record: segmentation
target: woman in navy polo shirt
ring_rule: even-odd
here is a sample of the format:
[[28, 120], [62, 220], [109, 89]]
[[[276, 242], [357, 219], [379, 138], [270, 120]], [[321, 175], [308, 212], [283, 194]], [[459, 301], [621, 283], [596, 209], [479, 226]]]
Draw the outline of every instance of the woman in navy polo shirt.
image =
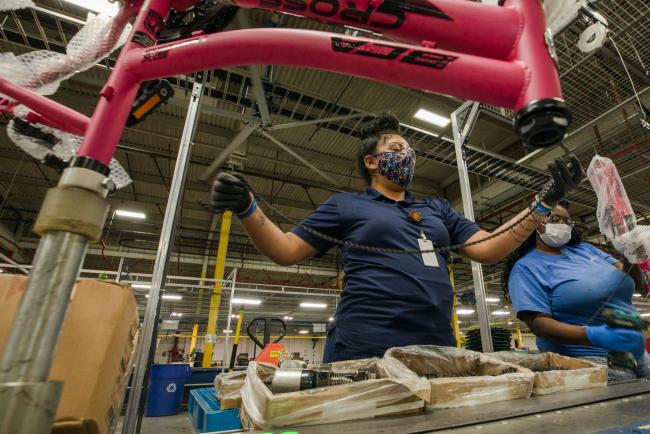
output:
[[[243, 177], [221, 172], [212, 186], [212, 203], [217, 211], [230, 210], [236, 213], [257, 249], [279, 265], [292, 265], [324, 253], [335, 244], [304, 230], [304, 226], [338, 239], [372, 246], [427, 251], [431, 245], [444, 246], [480, 240], [491, 235], [456, 211], [443, 199], [416, 199], [406, 189], [415, 174], [415, 152], [399, 133], [399, 120], [388, 112], [362, 125], [357, 160], [359, 170], [368, 187], [365, 191], [334, 194], [297, 227], [286, 233], [269, 220], [258, 206]], [[447, 268], [447, 256], [439, 253], [403, 254], [375, 253], [342, 247], [345, 276], [345, 286], [334, 322], [328, 333], [324, 358], [326, 362], [380, 356], [390, 347], [414, 344], [456, 345], [451, 324], [453, 293]], [[544, 197], [534, 203], [535, 212], [515, 228], [487, 241], [460, 249], [460, 253], [479, 263], [496, 263], [511, 252], [537, 228], [537, 219], [549, 213], [557, 201], [577, 186], [582, 178], [582, 169], [576, 156], [550, 162], [549, 167], [554, 180], [545, 190]], [[525, 210], [511, 221], [523, 217]]]
[[509, 257], [504, 270], [504, 287], [512, 300], [518, 318], [525, 322], [537, 337], [537, 345], [542, 352], [553, 352], [573, 357], [581, 357], [607, 366], [610, 352], [630, 352], [634, 358], [629, 358], [629, 367], [612, 359], [608, 373], [610, 382], [622, 381], [650, 376], [650, 357], [644, 352], [645, 338], [641, 332], [623, 328], [612, 328], [601, 319], [600, 313], [604, 308], [617, 309], [626, 312], [637, 312], [632, 302], [635, 285], [643, 287], [642, 278], [638, 274], [636, 282], [624, 272], [622, 263], [588, 243], [582, 242], [570, 216], [567, 202], [561, 200], [549, 216], [541, 221], [537, 230]]

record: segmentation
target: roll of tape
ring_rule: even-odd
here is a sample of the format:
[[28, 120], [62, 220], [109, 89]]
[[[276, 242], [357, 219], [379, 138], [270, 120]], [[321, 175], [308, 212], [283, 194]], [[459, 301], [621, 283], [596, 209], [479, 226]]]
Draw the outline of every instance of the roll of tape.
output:
[[578, 43], [578, 48], [585, 53], [589, 53], [601, 47], [604, 43], [607, 37], [608, 32], [607, 28], [603, 23], [597, 22], [586, 28], [581, 34]]

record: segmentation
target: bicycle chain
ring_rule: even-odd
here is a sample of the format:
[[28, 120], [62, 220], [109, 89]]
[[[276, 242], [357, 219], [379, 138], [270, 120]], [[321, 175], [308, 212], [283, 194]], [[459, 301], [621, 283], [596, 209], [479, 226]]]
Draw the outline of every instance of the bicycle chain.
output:
[[[441, 253], [441, 254], [486, 242], [514, 229], [535, 212], [536, 202], [532, 203], [524, 215], [500, 231], [497, 231], [484, 238], [470, 242], [446, 246], [438, 246], [433, 249], [428, 250], [412, 249], [406, 249], [372, 246], [339, 239], [335, 237], [328, 235], [306, 225], [300, 221], [287, 216], [275, 207], [260, 195], [258, 195], [248, 186], [252, 194], [266, 205], [273, 213], [290, 223], [295, 225], [312, 235], [341, 247], [347, 247], [352, 249], [375, 253], [406, 254]], [[545, 193], [551, 188], [552, 184], [548, 183], [539, 195], [544, 198]]]

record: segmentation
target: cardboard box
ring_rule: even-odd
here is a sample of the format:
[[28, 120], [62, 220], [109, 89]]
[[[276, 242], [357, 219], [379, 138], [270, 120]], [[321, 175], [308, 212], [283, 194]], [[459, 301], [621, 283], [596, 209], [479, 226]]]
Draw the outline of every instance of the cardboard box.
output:
[[223, 410], [238, 408], [241, 406], [241, 388], [243, 387], [246, 376], [246, 371], [236, 371], [234, 372], [227, 372], [218, 374], [215, 378], [214, 383], [216, 396], [219, 401], [220, 407]]
[[[389, 415], [401, 414], [406, 412], [419, 411], [424, 405], [423, 398], [430, 396], [430, 389], [427, 381], [418, 377], [411, 372], [393, 373], [393, 378], [380, 378], [295, 392], [273, 394], [259, 376], [259, 364], [253, 362], [249, 365], [242, 393], [241, 419], [243, 427], [249, 429], [265, 429], [279, 427], [312, 425]], [[342, 372], [359, 369], [377, 368], [378, 358], [332, 363], [333, 372]]]
[[[138, 326], [138, 318], [135, 299], [130, 288], [116, 283], [82, 279], [74, 287], [55, 354], [49, 378], [65, 382], [57, 411], [53, 433], [84, 434], [112, 433], [116, 426], [131, 367]], [[20, 299], [25, 289], [27, 280], [25, 276], [15, 275], [0, 275], [0, 350], [4, 349], [5, 342]]]
[[527, 368], [535, 373], [535, 380], [532, 394], [540, 395], [607, 386], [608, 374], [607, 366], [590, 362], [586, 360], [568, 357], [553, 353], [546, 353], [532, 354], [512, 352], [497, 352], [490, 355], [496, 358]]
[[426, 408], [446, 408], [470, 406], [493, 402], [524, 398], [528, 398], [532, 392], [535, 374], [528, 369], [492, 358], [482, 353], [450, 347], [428, 346], [413, 346], [389, 349], [382, 360], [382, 369], [386, 371], [394, 370], [400, 363], [416, 374], [428, 378], [431, 386], [431, 393], [427, 400]]

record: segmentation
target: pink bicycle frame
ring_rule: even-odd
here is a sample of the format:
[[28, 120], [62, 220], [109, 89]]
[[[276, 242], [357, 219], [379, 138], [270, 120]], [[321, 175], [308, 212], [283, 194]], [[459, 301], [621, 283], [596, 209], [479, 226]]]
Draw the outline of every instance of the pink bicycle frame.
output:
[[[541, 0], [505, 0], [502, 7], [458, 0], [420, 0], [398, 1], [372, 0], [237, 0], [236, 4], [244, 8], [259, 8], [291, 13], [331, 23], [345, 24], [377, 32], [406, 43], [346, 36], [341, 34], [291, 29], [256, 29], [231, 31], [199, 36], [154, 46], [166, 18], [172, 8], [186, 8], [194, 2], [186, 0], [151, 0], [137, 15], [129, 41], [123, 48], [108, 81], [100, 93], [100, 98], [91, 119], [32, 92], [0, 79], [0, 91], [34, 110], [45, 123], [85, 136], [78, 155], [107, 165], [114, 154], [140, 83], [147, 80], [218, 68], [256, 64], [290, 65], [331, 71], [449, 95], [516, 110], [518, 114], [515, 125], [527, 145], [535, 147], [551, 146], [561, 141], [570, 121], [570, 115], [564, 106], [558, 74], [547, 35]], [[121, 11], [120, 22], [128, 14], [134, 17], [140, 1]]]

